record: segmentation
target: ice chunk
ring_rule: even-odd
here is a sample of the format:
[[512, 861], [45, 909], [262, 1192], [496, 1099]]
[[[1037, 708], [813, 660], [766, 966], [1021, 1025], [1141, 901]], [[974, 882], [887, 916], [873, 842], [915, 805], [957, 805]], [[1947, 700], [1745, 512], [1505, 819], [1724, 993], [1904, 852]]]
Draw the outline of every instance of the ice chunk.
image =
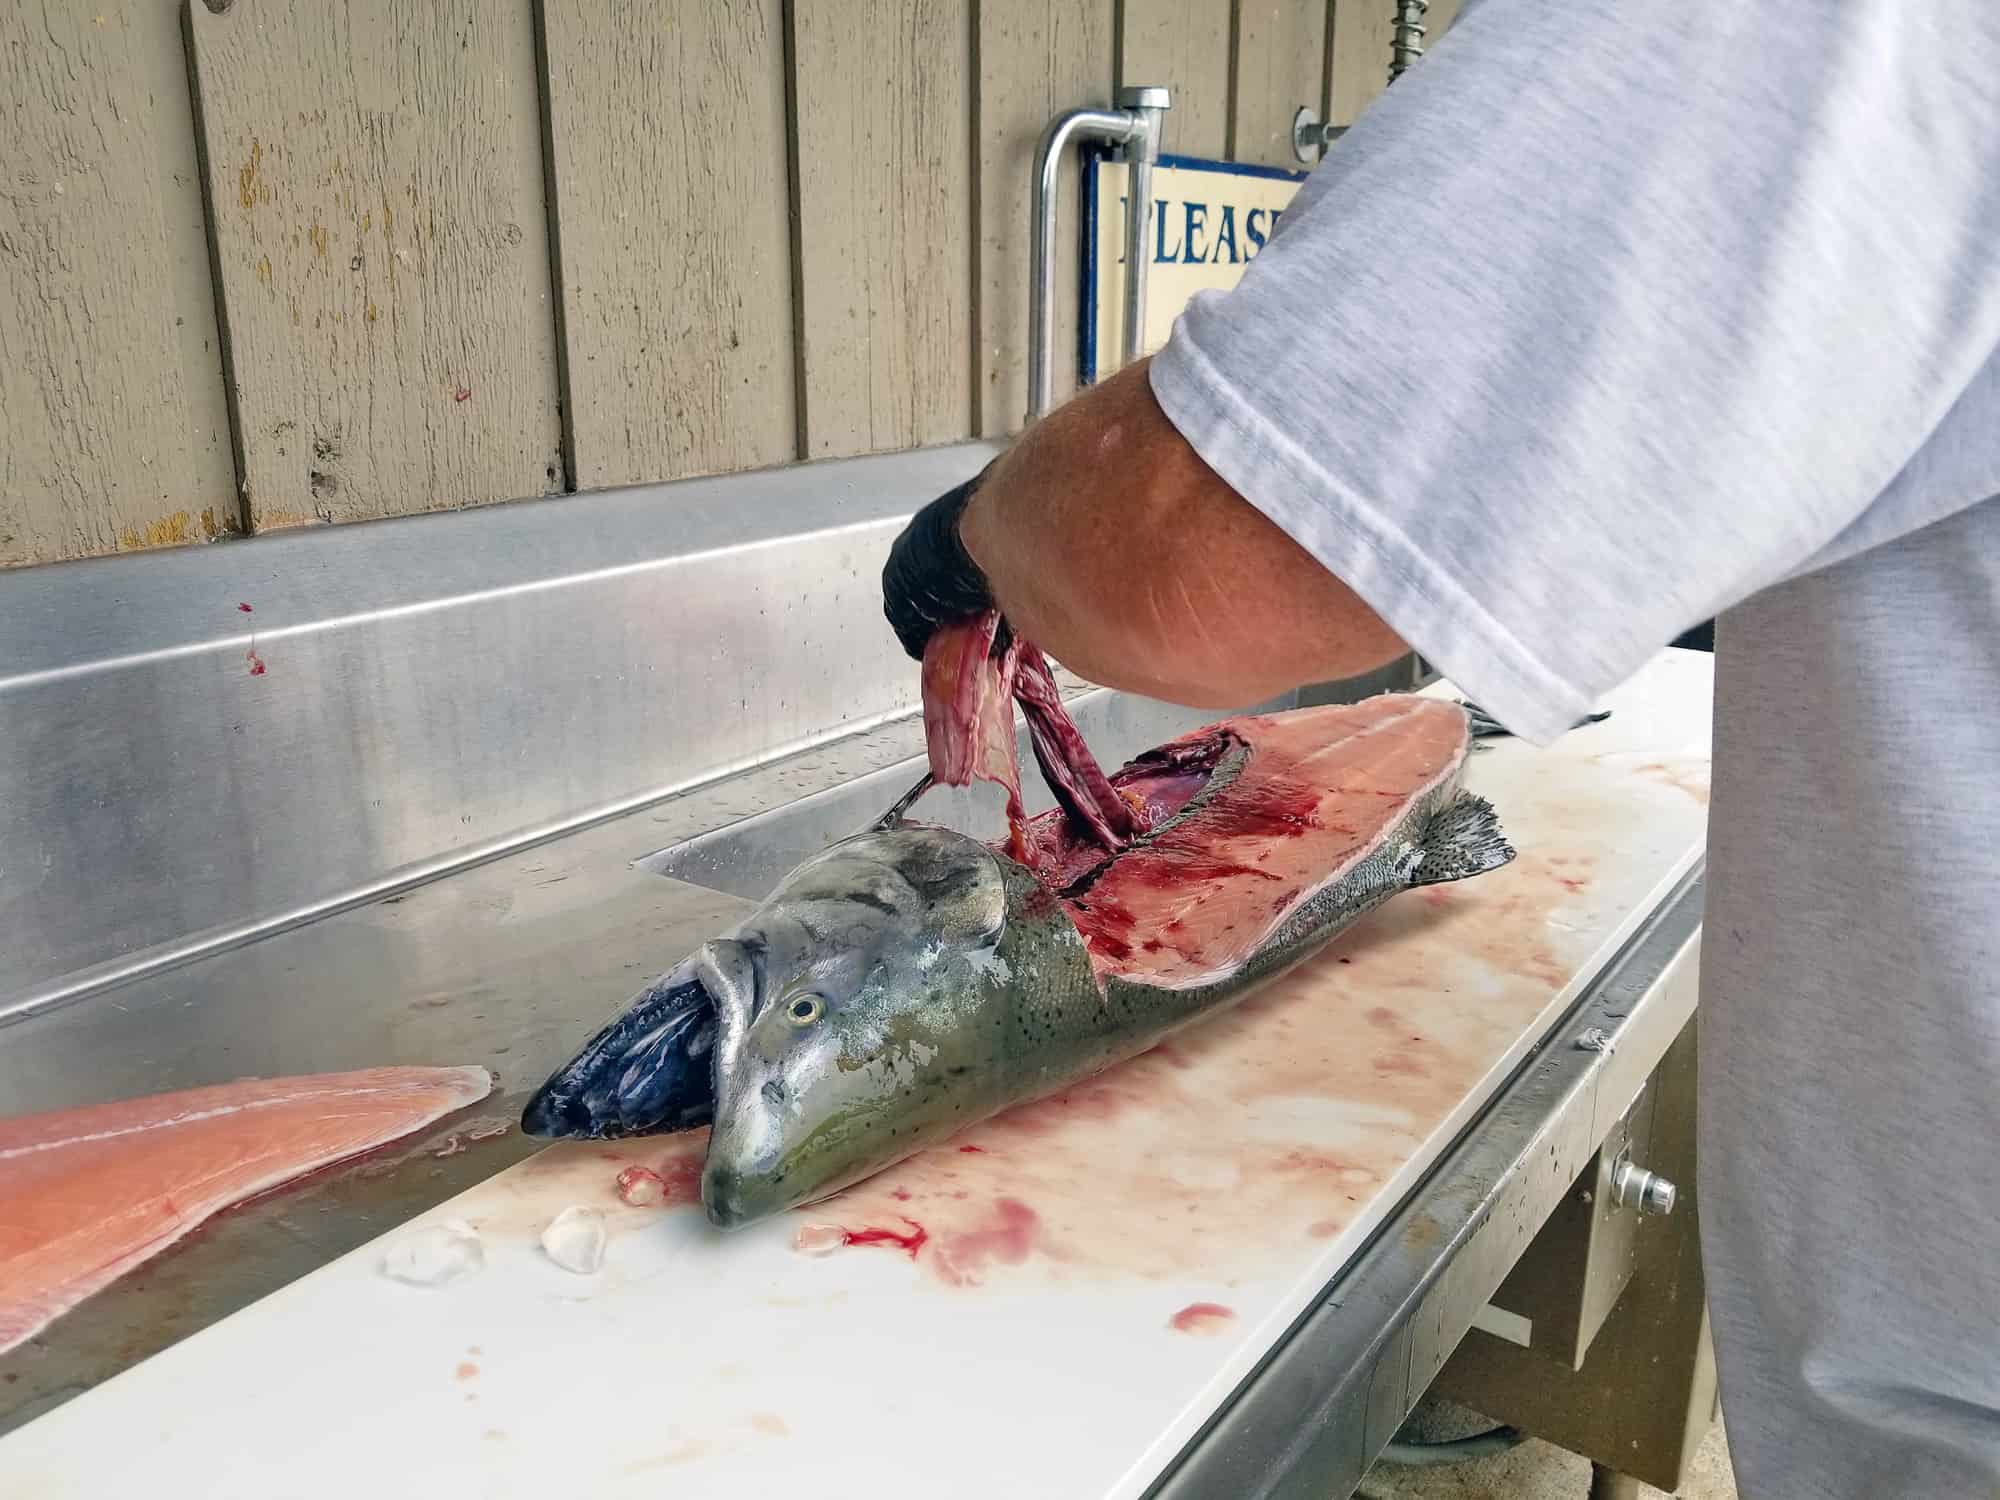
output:
[[561, 1211], [544, 1230], [541, 1239], [542, 1247], [551, 1260], [566, 1270], [582, 1275], [594, 1275], [602, 1266], [605, 1258], [606, 1234], [602, 1214], [596, 1209], [573, 1205]]
[[825, 1224], [808, 1224], [800, 1228], [795, 1236], [795, 1248], [798, 1252], [809, 1255], [825, 1255], [847, 1244], [850, 1237], [842, 1226]]
[[646, 1167], [634, 1165], [625, 1168], [617, 1175], [616, 1186], [620, 1199], [629, 1206], [641, 1207], [659, 1205], [666, 1197], [666, 1183], [660, 1174]]
[[445, 1285], [484, 1268], [484, 1246], [476, 1230], [463, 1221], [455, 1220], [407, 1233], [387, 1250], [382, 1268], [385, 1274], [406, 1284], [429, 1287]]

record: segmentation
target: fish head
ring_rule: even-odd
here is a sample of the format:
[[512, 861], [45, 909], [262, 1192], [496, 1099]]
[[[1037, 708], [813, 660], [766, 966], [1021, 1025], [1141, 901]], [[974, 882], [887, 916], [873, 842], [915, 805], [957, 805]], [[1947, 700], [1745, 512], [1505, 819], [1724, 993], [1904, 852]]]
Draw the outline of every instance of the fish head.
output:
[[987, 846], [946, 828], [906, 825], [849, 838], [798, 867], [747, 922], [697, 955], [694, 969], [716, 1006], [715, 1109], [701, 1193], [711, 1221], [732, 1228], [829, 1195], [958, 1128], [984, 1086], [976, 1054], [988, 1019], [1000, 1011], [1008, 966], [998, 951], [1008, 923], [1008, 885], [999, 859]]

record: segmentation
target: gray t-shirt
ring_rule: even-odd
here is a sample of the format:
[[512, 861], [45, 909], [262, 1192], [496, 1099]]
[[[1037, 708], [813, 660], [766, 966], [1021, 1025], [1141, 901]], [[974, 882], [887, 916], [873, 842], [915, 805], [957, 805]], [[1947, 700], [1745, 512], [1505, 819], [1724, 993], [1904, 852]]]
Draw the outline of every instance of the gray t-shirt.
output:
[[1448, 36], [1334, 147], [1236, 290], [1198, 297], [1151, 368], [1160, 404], [1205, 460], [1486, 708], [1528, 738], [1546, 743], [1684, 628], [1720, 613], [1710, 908], [1704, 941], [1702, 1213], [1726, 1413], [1745, 1497], [2000, 1494], [2000, 498], [2000, 7], [1991, 0], [1837, 0], [1780, 10], [1714, 0], [1555, 7], [1535, 0], [1474, 0]]

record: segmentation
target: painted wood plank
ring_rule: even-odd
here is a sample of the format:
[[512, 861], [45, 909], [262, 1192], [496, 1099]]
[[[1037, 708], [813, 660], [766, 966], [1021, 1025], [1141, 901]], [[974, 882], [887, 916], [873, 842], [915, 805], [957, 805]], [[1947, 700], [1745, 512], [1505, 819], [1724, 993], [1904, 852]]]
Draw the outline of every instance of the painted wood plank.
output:
[[574, 483], [585, 489], [770, 465], [794, 458], [797, 435], [781, 0], [677, 8], [670, 22], [646, 0], [545, 0], [542, 10], [551, 167]]
[[1121, 85], [1166, 85], [1172, 90], [1172, 106], [1165, 123], [1164, 148], [1169, 153], [1222, 159], [1227, 153], [1230, 80], [1231, 0], [1125, 0], [1120, 51], [1119, 80]]
[[[1349, 125], [1387, 86], [1396, 8], [1394, 0], [1338, 0], [1333, 8], [1335, 29], [1330, 82], [1331, 106], [1328, 118], [1337, 124]], [[1462, 0], [1431, 0], [1424, 19], [1426, 49], [1436, 44], [1457, 18]]]
[[533, 21], [529, 0], [254, 0], [217, 14], [191, 3], [191, 32], [246, 495], [253, 527], [371, 517], [543, 494], [563, 487]]
[[1426, 21], [1428, 44], [1442, 38], [1448, 31], [1457, 18], [1461, 8], [1461, 0], [1431, 0]]
[[[1000, 436], [1020, 430], [1026, 412], [1030, 258], [1033, 227], [1029, 214], [1036, 148], [1041, 132], [1053, 116], [1076, 107], [1110, 105], [1113, 94], [1114, 11], [1111, 0], [985, 0], [979, 8], [977, 117], [979, 244], [979, 435]], [[1058, 228], [1055, 398], [1060, 401], [1075, 390], [1081, 205], [1074, 154], [1064, 166], [1057, 198]]]
[[1386, 87], [1394, 22], [1394, 0], [1337, 0], [1333, 10], [1334, 34], [1331, 63], [1329, 120], [1338, 125], [1351, 125], [1359, 115]]
[[1324, 92], [1326, 0], [1242, 0], [1238, 21], [1231, 155], [1233, 160], [1296, 170], [1301, 169], [1292, 147], [1292, 121], [1301, 105], [1321, 114]]
[[177, 0], [146, 0], [124, 5], [22, 4], [0, 15], [0, 307], [0, 567], [208, 538], [240, 528]]
[[970, 436], [973, 424], [972, 373], [971, 0], [796, 0], [793, 8], [802, 398], [805, 456], [819, 457], [906, 448]]

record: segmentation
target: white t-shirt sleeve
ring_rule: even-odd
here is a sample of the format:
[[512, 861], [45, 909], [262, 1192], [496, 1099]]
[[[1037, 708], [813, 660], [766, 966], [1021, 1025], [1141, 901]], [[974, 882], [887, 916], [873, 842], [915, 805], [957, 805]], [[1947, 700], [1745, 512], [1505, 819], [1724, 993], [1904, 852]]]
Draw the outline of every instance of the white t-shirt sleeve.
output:
[[[1401, 635], [1520, 735], [1546, 743], [1683, 629], [1808, 566], [1844, 533], [1885, 540], [1985, 497], [1937, 462], [1921, 495], [1895, 483], [1963, 399], [1993, 401], [2000, 319], [2000, 9], [1983, 0], [1840, 0], [1786, 18], [1719, 0], [1663, 5], [1548, 6], [1539, 0], [1475, 0], [1451, 33], [1331, 150], [1236, 289], [1197, 297], [1152, 365], [1152, 387], [1168, 416], [1214, 470], [1368, 601]], [[2000, 450], [2000, 408], [1952, 425]]]

